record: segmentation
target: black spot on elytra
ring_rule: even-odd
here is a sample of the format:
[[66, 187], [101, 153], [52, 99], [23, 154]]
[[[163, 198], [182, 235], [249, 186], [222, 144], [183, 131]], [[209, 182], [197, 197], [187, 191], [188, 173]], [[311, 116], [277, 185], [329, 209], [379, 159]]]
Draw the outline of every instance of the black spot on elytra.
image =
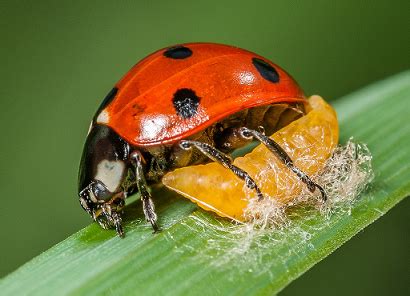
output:
[[103, 109], [108, 106], [109, 103], [112, 102], [116, 95], [118, 91], [118, 88], [116, 87], [114, 87], [106, 96], [101, 104], [98, 109], [95, 116], [96, 117], [100, 114]]
[[261, 75], [262, 77], [271, 82], [275, 83], [279, 82], [279, 75], [275, 68], [262, 59], [256, 58], [252, 58], [252, 62], [255, 67]]
[[183, 118], [190, 118], [194, 116], [197, 112], [197, 111], [199, 104], [200, 99], [195, 93], [193, 90], [187, 88], [183, 88], [176, 91], [173, 98], [173, 104], [176, 110], [177, 114]]
[[184, 59], [190, 57], [192, 54], [192, 50], [188, 48], [181, 45], [177, 46], [176, 46], [168, 48], [163, 54], [165, 57], [175, 59]]

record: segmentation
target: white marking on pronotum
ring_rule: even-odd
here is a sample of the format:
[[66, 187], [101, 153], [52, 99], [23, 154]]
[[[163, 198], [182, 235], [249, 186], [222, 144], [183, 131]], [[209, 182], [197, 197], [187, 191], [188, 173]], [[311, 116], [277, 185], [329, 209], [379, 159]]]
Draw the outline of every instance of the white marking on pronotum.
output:
[[106, 186], [108, 190], [112, 192], [116, 192], [116, 191], [120, 185], [125, 168], [125, 164], [121, 161], [115, 161], [103, 160], [98, 164], [95, 179], [100, 181]]
[[96, 123], [108, 124], [109, 120], [109, 115], [107, 111], [103, 110], [98, 116], [96, 121], [98, 122]]

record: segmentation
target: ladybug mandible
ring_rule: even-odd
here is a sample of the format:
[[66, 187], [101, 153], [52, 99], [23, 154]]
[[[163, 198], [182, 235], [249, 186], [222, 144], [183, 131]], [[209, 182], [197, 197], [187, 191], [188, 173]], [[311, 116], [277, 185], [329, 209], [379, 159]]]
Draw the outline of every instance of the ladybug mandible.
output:
[[223, 165], [244, 181], [247, 187], [255, 191], [259, 199], [263, 198], [261, 191], [248, 173], [233, 165], [228, 154], [254, 140], [260, 141], [305, 183], [312, 192], [318, 187], [325, 201], [326, 192], [293, 164], [292, 160], [282, 148], [264, 133], [270, 134], [305, 114], [306, 99], [303, 92], [294, 80], [282, 69], [265, 58], [251, 52], [231, 46], [207, 43], [189, 43], [162, 49], [148, 56], [138, 63], [116, 84], [103, 101], [93, 118], [84, 148], [79, 171], [79, 200], [82, 207], [104, 228], [115, 228], [119, 236], [124, 236], [120, 215], [125, 203], [125, 198], [136, 191], [140, 193], [144, 213], [154, 230], [158, 230], [157, 217], [148, 186], [159, 182], [166, 173], [177, 168], [214, 161]]

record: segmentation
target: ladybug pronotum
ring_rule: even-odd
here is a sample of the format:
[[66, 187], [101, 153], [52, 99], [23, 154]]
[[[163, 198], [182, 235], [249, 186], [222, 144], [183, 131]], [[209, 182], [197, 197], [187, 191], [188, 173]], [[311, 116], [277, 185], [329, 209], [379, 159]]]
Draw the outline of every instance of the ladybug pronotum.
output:
[[128, 196], [136, 192], [140, 193], [144, 213], [154, 230], [158, 230], [157, 217], [148, 186], [160, 182], [165, 174], [178, 168], [215, 161], [232, 171], [261, 200], [264, 196], [254, 179], [246, 172], [233, 164], [229, 154], [255, 140], [263, 144], [283, 162], [312, 192], [318, 189], [324, 201], [327, 196], [323, 188], [295, 165], [283, 148], [265, 134], [270, 135], [306, 113], [307, 101], [303, 92], [293, 78], [282, 69], [265, 58], [249, 51], [230, 46], [206, 43], [189, 43], [162, 49], [148, 56], [138, 63], [116, 84], [103, 101], [93, 118], [84, 148], [79, 171], [79, 200], [82, 207], [104, 228], [115, 228], [119, 236], [124, 236], [120, 215]]

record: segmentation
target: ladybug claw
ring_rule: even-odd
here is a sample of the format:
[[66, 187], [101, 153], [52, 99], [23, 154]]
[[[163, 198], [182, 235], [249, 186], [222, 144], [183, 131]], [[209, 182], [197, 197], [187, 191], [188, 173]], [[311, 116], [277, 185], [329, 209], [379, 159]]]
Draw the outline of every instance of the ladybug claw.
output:
[[321, 194], [322, 199], [325, 203], [327, 200], [327, 194], [325, 190], [318, 184], [309, 179], [308, 178], [305, 182], [308, 188], [311, 193], [314, 193], [316, 189], [320, 189], [319, 190]]
[[320, 190], [323, 202], [326, 202], [328, 198], [327, 199], [327, 195], [326, 191], [320, 186], [321, 185], [315, 184], [316, 188], [318, 188]]
[[115, 226], [116, 231], [119, 237], [124, 238], [125, 236], [125, 234], [122, 227], [121, 223], [116, 223]]
[[308, 189], [311, 193], [314, 193], [316, 189], [319, 189], [320, 192], [322, 197], [322, 199], [325, 203], [327, 200], [327, 194], [325, 190], [318, 184], [313, 181], [306, 175], [305, 174], [302, 178], [302, 181], [307, 185]]
[[124, 238], [125, 236], [125, 234], [123, 230], [122, 224], [122, 220], [120, 216], [117, 212], [113, 212], [112, 215], [112, 220], [117, 233], [119, 237]]
[[149, 220], [151, 221], [147, 221], [151, 223], [153, 229], [153, 233], [156, 233], [160, 231], [160, 230], [156, 222], [157, 221]]

